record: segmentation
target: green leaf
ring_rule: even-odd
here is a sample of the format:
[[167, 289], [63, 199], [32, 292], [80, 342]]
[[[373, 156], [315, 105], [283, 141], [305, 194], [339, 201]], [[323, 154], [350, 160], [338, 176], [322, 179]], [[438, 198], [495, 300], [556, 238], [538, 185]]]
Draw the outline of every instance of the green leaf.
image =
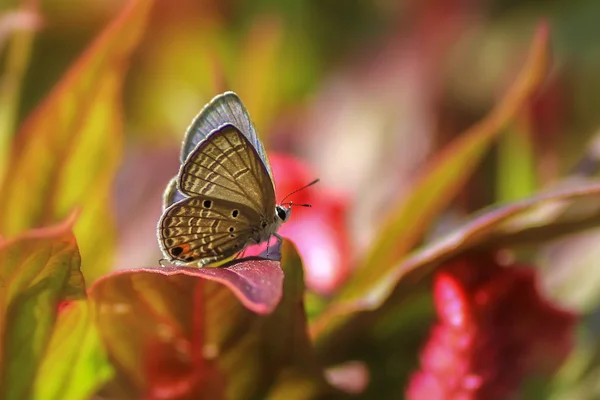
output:
[[[442, 238], [426, 245], [396, 265], [385, 281], [378, 288], [389, 295], [393, 291], [391, 298], [400, 295], [401, 288], [394, 286], [403, 279], [408, 283], [413, 284], [441, 264], [475, 249], [495, 249], [504, 247], [537, 244], [596, 225], [600, 222], [600, 183], [565, 189], [557, 189], [528, 198], [483, 210], [471, 220]], [[577, 213], [566, 212], [570, 208], [577, 209]]]
[[52, 336], [41, 364], [35, 382], [33, 399], [40, 400], [88, 400], [113, 376], [114, 372], [103, 349], [99, 334], [95, 325], [95, 309], [88, 301], [76, 301], [68, 305], [66, 309], [60, 312]]
[[279, 81], [281, 74], [281, 62], [280, 55], [283, 48], [283, 31], [282, 22], [276, 16], [257, 18], [240, 47], [239, 57], [236, 63], [240, 68], [236, 69], [232, 75], [232, 85], [240, 96], [248, 109], [252, 111], [252, 121], [265, 142], [267, 139], [266, 135], [270, 131], [269, 126], [280, 110], [281, 94], [281, 85]]
[[18, 11], [9, 12], [0, 16], [0, 53], [3, 49], [6, 38], [2, 33], [6, 35], [13, 34], [9, 42], [4, 69], [0, 78], [0, 184], [4, 178], [11, 140], [16, 125], [22, 80], [29, 62], [34, 35], [33, 31], [40, 22], [32, 3], [27, 3]]
[[197, 274], [186, 273], [187, 269], [165, 273], [151, 269], [119, 272], [98, 280], [89, 290], [98, 310], [98, 323], [102, 338], [117, 372], [116, 388], [131, 397], [167, 395], [176, 398], [216, 399], [225, 397], [229, 399], [266, 399], [274, 389], [297, 385], [302, 387], [301, 394], [286, 399], [313, 398], [327, 389], [321, 370], [316, 361], [307, 332], [303, 300], [304, 286], [302, 269], [298, 255], [288, 243], [284, 245], [283, 268], [285, 275], [282, 300], [269, 315], [256, 314], [239, 301], [241, 290], [232, 291], [232, 285]]
[[80, 271], [80, 258], [75, 239], [72, 233], [73, 217], [60, 226], [31, 231], [13, 240], [0, 244], [0, 348], [0, 397], [7, 400], [31, 398], [32, 383], [48, 343], [56, 317], [59, 302], [85, 297], [85, 291], [83, 277]]
[[531, 129], [525, 116], [521, 116], [517, 121], [508, 128], [506, 134], [502, 135], [499, 140], [498, 151], [498, 167], [497, 190], [496, 201], [504, 202], [518, 199], [532, 194], [535, 189], [536, 175], [536, 167], [535, 152]]
[[528, 61], [513, 85], [501, 101], [486, 117], [447, 146], [431, 163], [428, 170], [415, 182], [413, 191], [393, 211], [363, 261], [332, 303], [311, 325], [312, 334], [317, 337], [333, 329], [345, 319], [347, 315], [357, 311], [376, 308], [383, 303], [397, 282], [396, 273], [398, 263], [415, 247], [440, 211], [444, 209], [461, 189], [495, 139], [515, 116], [543, 81], [547, 67], [547, 52], [549, 31], [545, 24], [538, 31], [531, 48]]
[[372, 288], [378, 285], [378, 280], [409, 252], [422, 237], [434, 219], [462, 189], [464, 183], [471, 175], [490, 146], [493, 140], [514, 117], [538, 87], [545, 76], [546, 68], [548, 31], [545, 25], [538, 33], [531, 48], [529, 59], [518, 78], [502, 100], [488, 116], [447, 146], [431, 163], [429, 168], [416, 183], [408, 198], [393, 211], [368, 253], [365, 259], [339, 296], [340, 300], [361, 298]]
[[74, 64], [48, 96], [26, 120], [20, 129], [13, 145], [6, 178], [1, 190], [0, 207], [0, 234], [9, 237], [31, 228], [52, 224], [63, 219], [76, 207], [81, 207], [81, 214], [74, 229], [85, 261], [85, 276], [92, 280], [110, 268], [115, 238], [115, 231], [110, 201], [111, 190], [122, 149], [121, 89], [129, 58], [139, 42], [151, 4], [150, 0], [129, 1], [125, 9]]

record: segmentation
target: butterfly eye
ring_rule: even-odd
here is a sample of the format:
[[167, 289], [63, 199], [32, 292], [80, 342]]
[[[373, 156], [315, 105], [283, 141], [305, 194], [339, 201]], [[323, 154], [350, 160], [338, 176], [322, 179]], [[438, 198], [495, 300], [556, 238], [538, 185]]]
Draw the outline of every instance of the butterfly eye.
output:
[[279, 218], [283, 221], [285, 222], [287, 219], [289, 215], [288, 210], [281, 206], [277, 206], [276, 209], [276, 213]]

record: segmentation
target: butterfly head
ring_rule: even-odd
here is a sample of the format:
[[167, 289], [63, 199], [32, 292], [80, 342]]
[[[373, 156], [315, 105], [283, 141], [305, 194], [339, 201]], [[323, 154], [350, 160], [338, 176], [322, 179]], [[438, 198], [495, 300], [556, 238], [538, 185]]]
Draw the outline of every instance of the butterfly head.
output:
[[291, 203], [286, 204], [278, 205], [276, 207], [276, 215], [281, 222], [286, 222], [289, 218], [291, 214]]

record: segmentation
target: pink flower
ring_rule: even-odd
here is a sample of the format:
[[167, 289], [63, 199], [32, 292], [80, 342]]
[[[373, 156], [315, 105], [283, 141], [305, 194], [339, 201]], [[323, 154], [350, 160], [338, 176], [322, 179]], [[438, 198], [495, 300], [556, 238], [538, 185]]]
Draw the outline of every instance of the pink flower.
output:
[[[297, 193], [285, 200], [297, 203], [306, 203], [311, 204], [312, 208], [294, 207], [290, 219], [281, 227], [279, 234], [294, 242], [304, 262], [307, 286], [314, 291], [324, 294], [332, 293], [346, 278], [349, 272], [349, 240], [347, 236], [346, 222], [347, 202], [346, 198], [327, 188], [327, 182], [322, 181]], [[318, 177], [305, 163], [289, 155], [274, 153], [270, 153], [269, 158], [274, 176], [278, 201], [291, 192], [305, 185]]]
[[473, 256], [455, 262], [439, 271], [434, 278], [434, 299], [439, 321], [432, 329], [428, 340], [421, 354], [421, 370], [412, 375], [406, 395], [408, 399], [504, 399], [513, 395], [525, 377], [535, 372], [550, 372], [560, 364], [572, 347], [572, 329], [576, 319], [576, 315], [556, 308], [540, 296], [535, 285], [535, 270], [521, 266], [501, 267], [489, 256]]

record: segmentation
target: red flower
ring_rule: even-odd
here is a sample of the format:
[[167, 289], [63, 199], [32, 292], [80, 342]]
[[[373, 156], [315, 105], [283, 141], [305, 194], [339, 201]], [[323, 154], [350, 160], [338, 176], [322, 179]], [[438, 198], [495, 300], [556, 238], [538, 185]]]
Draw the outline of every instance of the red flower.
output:
[[[305, 266], [307, 286], [312, 290], [325, 294], [332, 292], [345, 280], [349, 272], [349, 245], [345, 220], [347, 207], [347, 200], [339, 194], [327, 189], [327, 183], [322, 181], [293, 195], [288, 199], [296, 203], [305, 203], [312, 204], [312, 208], [294, 207], [290, 219], [281, 227], [279, 234], [293, 241], [297, 247]], [[306, 164], [291, 156], [282, 154], [270, 153], [269, 158], [274, 176], [278, 201], [288, 194], [312, 181], [317, 177]]]
[[557, 367], [572, 347], [572, 330], [576, 317], [571, 313], [557, 309], [540, 297], [535, 284], [535, 270], [521, 266], [501, 267], [489, 257], [473, 257], [453, 263], [437, 273], [434, 279], [434, 298], [439, 321], [433, 328], [421, 355], [421, 370], [412, 375], [407, 392], [407, 399], [505, 399], [514, 393], [524, 378], [534, 372], [547, 372]]

